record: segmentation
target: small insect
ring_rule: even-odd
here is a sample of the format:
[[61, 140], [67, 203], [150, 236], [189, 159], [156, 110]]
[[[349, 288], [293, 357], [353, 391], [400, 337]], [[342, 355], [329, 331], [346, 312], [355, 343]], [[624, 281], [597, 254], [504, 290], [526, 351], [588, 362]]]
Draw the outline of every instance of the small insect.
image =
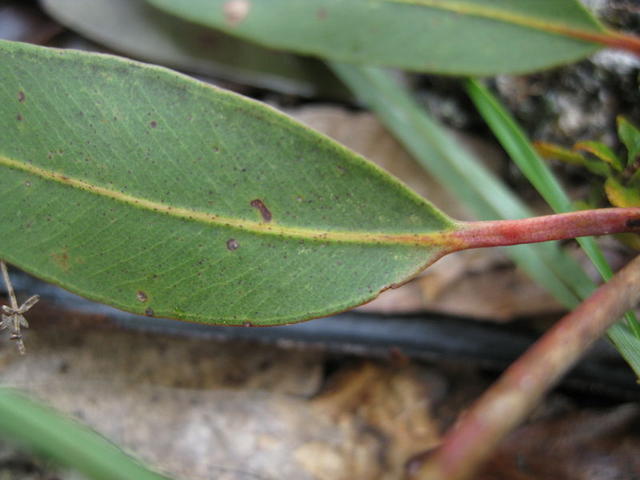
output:
[[24, 315], [27, 312], [36, 304], [39, 299], [38, 295], [30, 296], [22, 305], [18, 306], [13, 287], [10, 281], [6, 265], [3, 261], [0, 261], [0, 265], [9, 296], [11, 305], [2, 305], [2, 314], [0, 324], [0, 331], [11, 327], [11, 339], [16, 341], [19, 353], [24, 355], [26, 351], [21, 332], [21, 328], [28, 328], [29, 325]]

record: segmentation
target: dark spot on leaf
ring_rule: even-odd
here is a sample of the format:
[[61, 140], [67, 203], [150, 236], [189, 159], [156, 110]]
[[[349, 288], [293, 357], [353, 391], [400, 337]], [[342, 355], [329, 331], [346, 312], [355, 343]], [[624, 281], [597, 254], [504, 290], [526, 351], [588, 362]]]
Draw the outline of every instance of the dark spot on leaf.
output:
[[233, 251], [239, 248], [239, 244], [237, 240], [232, 238], [226, 242], [227, 248], [228, 250]]
[[316, 12], [316, 15], [317, 19], [322, 20], [326, 19], [327, 17], [327, 13], [326, 9], [322, 8], [318, 8]]
[[631, 219], [627, 220], [626, 225], [627, 227], [632, 228], [640, 228], [640, 218], [634, 218], [636, 219]]
[[272, 218], [272, 214], [271, 213], [262, 200], [258, 199], [255, 199], [250, 202], [251, 206], [259, 210], [260, 213], [262, 217], [265, 222], [270, 222]]
[[69, 270], [70, 264], [70, 259], [69, 254], [66, 248], [60, 252], [51, 254], [53, 260], [61, 269], [65, 271], [65, 272]]
[[17, 121], [22, 121], [23, 119], [23, 118], [22, 114], [17, 114], [16, 117]]
[[149, 308], [145, 309], [145, 312], [144, 312], [146, 316], [152, 317], [154, 316], [154, 312], [152, 308], [148, 307]]
[[136, 296], [137, 300], [144, 303], [148, 301], [148, 297], [146, 293], [145, 292], [140, 290], [141, 291], [137, 291]]
[[23, 91], [19, 91], [18, 94], [18, 100], [21, 104], [22, 103], [25, 101], [26, 97], [25, 93]]
[[157, 122], [155, 121], [151, 121], [150, 124], [151, 128], [156, 128], [157, 126]]
[[243, 322], [242, 326], [245, 327], [251, 327], [254, 325], [250, 322], [248, 321], [244, 321], [246, 322]]

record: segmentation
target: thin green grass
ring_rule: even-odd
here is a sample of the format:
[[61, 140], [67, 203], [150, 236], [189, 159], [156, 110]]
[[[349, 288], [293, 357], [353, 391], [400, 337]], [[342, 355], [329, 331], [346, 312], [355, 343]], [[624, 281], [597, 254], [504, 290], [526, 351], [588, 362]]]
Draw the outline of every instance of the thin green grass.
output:
[[98, 434], [83, 426], [15, 391], [5, 387], [0, 387], [0, 434], [8, 440], [53, 460], [58, 464], [71, 467], [90, 478], [98, 480], [168, 480], [168, 478], [152, 472]]

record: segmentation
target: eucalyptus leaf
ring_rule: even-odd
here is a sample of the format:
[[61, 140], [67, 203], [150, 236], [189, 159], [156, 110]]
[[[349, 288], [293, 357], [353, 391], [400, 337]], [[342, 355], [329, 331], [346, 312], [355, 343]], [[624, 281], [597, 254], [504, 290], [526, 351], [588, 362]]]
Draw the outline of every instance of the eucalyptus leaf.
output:
[[56, 20], [90, 39], [131, 57], [197, 74], [226, 79], [249, 85], [295, 94], [310, 96], [320, 94], [335, 96], [345, 93], [335, 78], [321, 63], [314, 60], [264, 48], [168, 15], [146, 4], [144, 0], [40, 0], [42, 7]]
[[152, 4], [180, 17], [273, 47], [345, 62], [396, 67], [414, 71], [436, 72], [445, 74], [492, 75], [498, 73], [528, 72], [574, 61], [589, 55], [600, 47], [592, 41], [605, 35], [605, 30], [577, 0], [286, 0], [147, 0]]
[[446, 246], [438, 243], [440, 232], [453, 230], [457, 224], [370, 162], [266, 106], [159, 67], [144, 65], [112, 56], [51, 49], [10, 42], [0, 42], [0, 257], [39, 277], [84, 296], [131, 312], [210, 323], [235, 324], [278, 324], [327, 315], [373, 299], [385, 289], [405, 281], [441, 255]]

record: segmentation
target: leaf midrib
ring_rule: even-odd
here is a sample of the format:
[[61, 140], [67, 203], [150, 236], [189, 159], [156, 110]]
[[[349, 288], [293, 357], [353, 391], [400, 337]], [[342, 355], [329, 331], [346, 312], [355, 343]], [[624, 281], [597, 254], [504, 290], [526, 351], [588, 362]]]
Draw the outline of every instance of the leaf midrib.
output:
[[[426, 0], [383, 0], [387, 2], [412, 5], [425, 7], [493, 20], [537, 30], [564, 36], [569, 36], [587, 42], [591, 42], [598, 41], [599, 36], [605, 32], [602, 28], [598, 28], [598, 31], [591, 31], [585, 28], [579, 28], [570, 26], [565, 23], [554, 22], [509, 12], [498, 8], [475, 5], [460, 1]], [[599, 26], [595, 23], [594, 27]]]
[[56, 171], [47, 169], [0, 155], [0, 166], [22, 171], [53, 182], [126, 204], [130, 206], [177, 218], [220, 227], [234, 229], [251, 233], [317, 241], [328, 243], [382, 244], [395, 245], [410, 245], [424, 247], [443, 247], [451, 245], [451, 233], [456, 229], [454, 224], [451, 228], [435, 232], [415, 233], [389, 233], [354, 231], [327, 231], [285, 226], [264, 222], [258, 222], [218, 215], [187, 208], [178, 207], [128, 194], [84, 181]]

